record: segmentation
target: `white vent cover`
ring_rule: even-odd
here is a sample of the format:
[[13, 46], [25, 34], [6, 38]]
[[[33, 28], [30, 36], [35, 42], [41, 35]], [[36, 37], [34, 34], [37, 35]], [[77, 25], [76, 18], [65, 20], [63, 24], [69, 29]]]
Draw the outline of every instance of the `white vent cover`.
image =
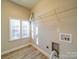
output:
[[59, 33], [59, 40], [64, 42], [71, 43], [72, 41], [72, 35], [67, 33]]

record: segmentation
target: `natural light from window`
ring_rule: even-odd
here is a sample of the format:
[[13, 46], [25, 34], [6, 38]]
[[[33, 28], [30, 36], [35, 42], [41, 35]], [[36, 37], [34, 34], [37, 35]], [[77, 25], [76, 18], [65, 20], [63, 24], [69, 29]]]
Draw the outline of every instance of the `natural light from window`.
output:
[[10, 40], [15, 40], [20, 38], [20, 20], [12, 19], [10, 19]]
[[29, 21], [22, 21], [22, 38], [28, 38], [30, 35], [30, 30], [29, 32], [30, 28], [30, 24]]
[[22, 20], [22, 21], [19, 19], [10, 19], [10, 40], [17, 40], [23, 38], [29, 38], [30, 36], [30, 25], [29, 21], [25, 20]]

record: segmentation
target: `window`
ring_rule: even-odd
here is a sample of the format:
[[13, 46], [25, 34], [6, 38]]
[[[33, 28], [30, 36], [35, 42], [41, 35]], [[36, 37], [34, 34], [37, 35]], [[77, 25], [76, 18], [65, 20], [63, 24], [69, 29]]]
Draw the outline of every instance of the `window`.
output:
[[30, 31], [30, 28], [29, 24], [30, 26], [29, 21], [22, 21], [22, 38], [28, 38], [29, 36], [29, 32], [30, 34], [29, 29]]
[[20, 37], [20, 20], [12, 19], [10, 19], [10, 40], [13, 40], [21, 38]]
[[29, 32], [30, 34], [29, 29], [30, 31], [30, 26], [29, 21], [23, 21], [25, 20], [21, 21], [18, 19], [10, 19], [10, 40], [16, 40], [22, 38], [28, 38], [29, 36]]

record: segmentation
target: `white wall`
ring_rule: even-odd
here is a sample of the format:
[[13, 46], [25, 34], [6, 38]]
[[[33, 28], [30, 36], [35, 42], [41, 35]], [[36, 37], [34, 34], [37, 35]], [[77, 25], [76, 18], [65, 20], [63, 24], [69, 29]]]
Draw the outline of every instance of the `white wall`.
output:
[[1, 48], [2, 52], [3, 52], [10, 49], [23, 45], [27, 43], [28, 43], [28, 39], [21, 39], [13, 41], [10, 41], [9, 32], [9, 17], [15, 18], [19, 18], [21, 20], [26, 19], [27, 21], [30, 13], [30, 11], [29, 10], [23, 7], [13, 3], [8, 0], [2, 0], [1, 3], [2, 4], [1, 7]]
[[[76, 58], [77, 47], [76, 43], [77, 43], [77, 22], [76, 15], [77, 17], [76, 12], [76, 0], [40, 0], [40, 2], [31, 10], [34, 12], [35, 16], [35, 22], [39, 21], [38, 22], [38, 29], [39, 27], [38, 32], [38, 36], [39, 42], [38, 46], [44, 50], [48, 53], [50, 54], [51, 52], [51, 43], [54, 42], [59, 43], [60, 47], [60, 51], [59, 49], [60, 55], [60, 59], [76, 59], [77, 57]], [[59, 34], [60, 32], [69, 33], [73, 34], [72, 35], [72, 43], [66, 43], [59, 41]], [[49, 49], [46, 48], [46, 46], [49, 46]], [[36, 43], [35, 44], [36, 40], [36, 38], [34, 41], [35, 45]], [[47, 16], [50, 15], [52, 16]]]

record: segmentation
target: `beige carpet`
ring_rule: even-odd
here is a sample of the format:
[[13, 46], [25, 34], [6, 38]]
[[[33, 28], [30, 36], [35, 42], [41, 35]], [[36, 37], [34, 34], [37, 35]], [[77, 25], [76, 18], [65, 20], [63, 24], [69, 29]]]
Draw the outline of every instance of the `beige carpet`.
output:
[[39, 51], [33, 47], [32, 46], [28, 46], [26, 47], [25, 47], [21, 49], [15, 51], [7, 54], [6, 55], [2, 55], [1, 58], [2, 59], [49, 59]]

